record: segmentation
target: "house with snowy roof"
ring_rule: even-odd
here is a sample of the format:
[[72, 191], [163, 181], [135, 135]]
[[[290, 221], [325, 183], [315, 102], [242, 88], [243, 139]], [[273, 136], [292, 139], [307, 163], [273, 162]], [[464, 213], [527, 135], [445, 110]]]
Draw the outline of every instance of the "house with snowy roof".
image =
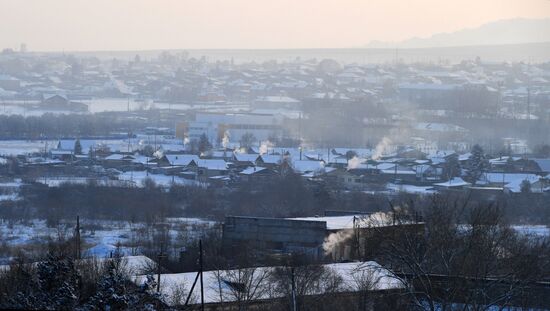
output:
[[251, 166], [244, 169], [238, 173], [240, 180], [244, 182], [264, 182], [274, 178], [277, 174], [276, 172], [269, 168], [257, 166]]
[[224, 176], [229, 174], [228, 162], [220, 159], [198, 159], [200, 160], [190, 162], [187, 167], [188, 171], [196, 173], [197, 178], [203, 181], [205, 181], [209, 178], [216, 176]]
[[256, 163], [260, 166], [269, 168], [274, 169], [280, 165], [284, 159], [284, 156], [281, 155], [263, 154], [257, 159]]
[[445, 182], [438, 183], [434, 183], [433, 185], [436, 190], [461, 190], [471, 185], [472, 184], [467, 182], [462, 179], [463, 178], [457, 177], [455, 177]]
[[200, 159], [199, 156], [192, 154], [166, 154], [158, 161], [158, 165], [162, 167], [163, 166], [175, 166], [186, 167], [190, 165], [192, 161], [195, 161], [195, 163]]
[[477, 184], [492, 186], [498, 186], [503, 187], [504, 190], [513, 193], [518, 193], [522, 192], [522, 184], [527, 183], [529, 184], [530, 191], [534, 193], [542, 193], [550, 190], [549, 186], [545, 180], [538, 175], [529, 173], [517, 173], [495, 172], [490, 172], [482, 175], [480, 180]]
[[86, 104], [70, 101], [67, 96], [60, 94], [43, 94], [41, 99], [40, 106], [49, 110], [61, 110], [82, 111], [87, 111], [88, 107]]
[[539, 169], [541, 173], [545, 174], [546, 175], [550, 174], [550, 158], [532, 158], [534, 159], [530, 159], [535, 162]]
[[252, 166], [256, 165], [258, 160], [261, 156], [259, 154], [255, 154], [241, 153], [238, 152], [234, 153], [232, 161], [235, 166], [243, 167]]
[[295, 173], [302, 174], [313, 173], [316, 175], [320, 175], [324, 173], [325, 164], [324, 161], [304, 160], [294, 160], [290, 162], [290, 166]]

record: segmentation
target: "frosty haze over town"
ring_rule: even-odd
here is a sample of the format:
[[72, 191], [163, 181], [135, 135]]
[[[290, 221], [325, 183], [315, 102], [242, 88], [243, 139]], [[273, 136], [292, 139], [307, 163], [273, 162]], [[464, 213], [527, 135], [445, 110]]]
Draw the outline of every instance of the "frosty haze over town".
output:
[[[377, 6], [345, 0], [349, 8], [324, 1], [317, 3], [255, 3], [245, 0], [217, 3], [130, 1], [89, 3], [63, 0], [19, 3], [0, 0], [0, 93], [0, 309], [143, 310], [550, 310], [550, 27], [550, 1], [492, 1], [442, 5], [437, 1], [423, 0], [403, 13], [401, 1], [375, 1]], [[114, 18], [122, 7], [132, 8], [121, 24]]]

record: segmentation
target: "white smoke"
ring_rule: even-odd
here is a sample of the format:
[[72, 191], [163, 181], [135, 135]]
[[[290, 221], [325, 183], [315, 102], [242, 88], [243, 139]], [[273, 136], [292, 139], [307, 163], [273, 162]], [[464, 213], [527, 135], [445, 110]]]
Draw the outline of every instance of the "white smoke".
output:
[[[393, 218], [392, 213], [378, 212], [368, 215], [358, 216], [354, 216], [354, 227], [356, 226], [359, 228], [373, 228], [383, 226], [391, 225]], [[331, 234], [325, 238], [323, 245], [324, 250], [327, 255], [333, 252], [334, 248], [341, 244], [345, 244], [349, 239], [353, 238], [354, 233], [356, 229], [348, 229], [344, 230], [340, 230], [336, 232]]]
[[344, 242], [353, 237], [353, 233], [354, 231], [350, 229], [346, 230], [341, 230], [331, 234], [325, 238], [323, 245], [323, 248], [325, 252], [325, 254], [330, 254], [338, 244]]
[[224, 149], [228, 149], [227, 148], [229, 145], [230, 140], [230, 136], [228, 131], [224, 131], [224, 135], [222, 139], [222, 145]]
[[274, 144], [268, 140], [262, 142], [260, 147], [259, 152], [260, 155], [267, 154], [269, 150], [269, 149], [274, 147]]
[[358, 168], [361, 163], [362, 163], [361, 159], [360, 159], [356, 156], [355, 155], [352, 159], [348, 160], [347, 167], [348, 170]]
[[161, 159], [164, 155], [163, 151], [159, 149], [160, 150], [158, 150], [153, 153], [153, 157], [158, 158], [156, 159]]
[[383, 138], [377, 145], [373, 154], [372, 158], [373, 160], [377, 160], [380, 159], [383, 154], [385, 154], [385, 153], [392, 142], [389, 138], [385, 137], [383, 137]]

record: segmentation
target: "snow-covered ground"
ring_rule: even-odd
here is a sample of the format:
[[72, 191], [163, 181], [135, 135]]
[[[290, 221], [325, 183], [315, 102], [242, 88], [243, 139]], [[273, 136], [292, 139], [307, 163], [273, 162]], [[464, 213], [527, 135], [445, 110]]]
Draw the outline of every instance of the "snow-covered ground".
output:
[[[121, 251], [127, 255], [134, 255], [139, 254], [139, 245], [140, 234], [150, 229], [145, 223], [136, 223], [117, 221], [81, 220], [81, 236], [84, 246], [83, 253], [86, 255], [91, 255], [99, 257], [105, 257], [110, 255], [111, 251], [114, 251], [119, 243], [122, 245]], [[49, 239], [57, 239], [61, 237], [69, 238], [73, 236], [75, 226], [74, 222], [61, 224], [55, 227], [48, 227], [45, 220], [34, 219], [24, 223], [19, 222], [15, 223], [10, 223], [6, 221], [0, 221], [0, 239], [8, 246], [24, 246], [39, 243], [43, 243]], [[200, 237], [204, 230], [211, 228], [216, 223], [211, 221], [194, 218], [167, 218], [162, 224], [168, 227], [168, 233], [171, 238], [175, 239], [183, 234], [190, 239], [194, 239]]]
[[550, 227], [542, 225], [515, 225], [511, 227], [516, 230], [518, 232], [526, 235], [535, 236], [545, 237], [546, 236], [550, 236]]
[[18, 140], [0, 140], [0, 155], [9, 156], [24, 155], [33, 153], [44, 152], [56, 147], [57, 141], [55, 140], [38, 140], [34, 141]]
[[136, 186], [141, 187], [144, 185], [144, 181], [148, 178], [152, 180], [159, 186], [168, 187], [172, 184], [184, 185], [191, 186], [204, 186], [207, 184], [192, 180], [186, 179], [179, 177], [175, 176], [171, 176], [159, 174], [149, 174], [145, 171], [129, 171], [123, 173], [118, 176], [119, 180], [128, 181]]
[[0, 194], [0, 202], [3, 201], [16, 201], [21, 199], [17, 193], [12, 193], [10, 194]]
[[[41, 153], [48, 152], [52, 149], [58, 148], [57, 147], [59, 140], [0, 140], [0, 156], [7, 156], [26, 155], [34, 153]], [[113, 152], [123, 152], [127, 151], [129, 147], [135, 151], [142, 147], [139, 139], [134, 138], [129, 141], [126, 139], [100, 139], [94, 140], [96, 147], [100, 145], [106, 146]], [[84, 148], [82, 153], [87, 154], [89, 150]]]
[[419, 186], [403, 184], [398, 184], [388, 183], [387, 185], [387, 189], [393, 192], [402, 192], [414, 194], [432, 194], [436, 193], [436, 189], [435, 191], [432, 186]]
[[[363, 282], [370, 280], [372, 281], [372, 291], [404, 288], [403, 282], [392, 275], [392, 273], [374, 261], [367, 262], [337, 263], [324, 265], [325, 269], [329, 270], [342, 279], [343, 282], [340, 287], [336, 290], [340, 292], [350, 292], [363, 290]], [[222, 270], [220, 271], [206, 271], [203, 273], [204, 285], [204, 298], [206, 303], [216, 303], [223, 299], [224, 302], [234, 301], [238, 298], [234, 295], [234, 288], [231, 288], [231, 282], [240, 282], [234, 277], [239, 274], [238, 270]], [[196, 276], [196, 272], [188, 272], [190, 273], [166, 274], [162, 274], [160, 287], [162, 297], [167, 304], [174, 305], [183, 304], [187, 291], [183, 296], [181, 291], [184, 287], [188, 292]], [[255, 300], [263, 300], [277, 298], [281, 297], [284, 293], [267, 290], [268, 284], [271, 280], [268, 276], [275, 271], [276, 267], [257, 267], [253, 274], [249, 272], [252, 276], [245, 281], [251, 283], [254, 288], [250, 289], [262, 291], [253, 298]], [[136, 284], [141, 284], [146, 280], [146, 276], [138, 276], [133, 279]], [[318, 292], [312, 292], [307, 294], [313, 295], [322, 293], [323, 288], [322, 285]], [[197, 303], [197, 299], [193, 299], [192, 304]]]
[[[63, 114], [82, 114], [91, 113], [110, 112], [137, 111], [144, 110], [165, 109], [180, 110], [199, 109], [214, 112], [231, 112], [250, 111], [249, 105], [237, 102], [230, 102], [222, 104], [175, 104], [155, 102], [150, 100], [146, 101], [136, 101], [135, 99], [117, 98], [95, 98], [84, 100], [74, 100], [88, 106], [88, 112], [78, 112], [67, 110], [53, 110], [42, 108], [34, 108], [31, 106], [39, 104], [39, 101], [31, 101], [11, 100], [0, 105], [0, 115], [40, 116], [46, 113]], [[284, 109], [282, 112], [286, 112]]]

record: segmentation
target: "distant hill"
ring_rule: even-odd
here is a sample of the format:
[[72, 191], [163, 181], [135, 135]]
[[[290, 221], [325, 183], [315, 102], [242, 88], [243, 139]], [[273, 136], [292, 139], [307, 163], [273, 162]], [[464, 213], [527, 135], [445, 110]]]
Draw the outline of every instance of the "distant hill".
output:
[[518, 19], [501, 20], [485, 24], [479, 27], [465, 29], [450, 33], [439, 33], [427, 38], [413, 38], [399, 42], [392, 42], [372, 41], [364, 47], [371, 48], [425, 48], [438, 47], [471, 46], [494, 45], [550, 42], [550, 18], [542, 19]]

